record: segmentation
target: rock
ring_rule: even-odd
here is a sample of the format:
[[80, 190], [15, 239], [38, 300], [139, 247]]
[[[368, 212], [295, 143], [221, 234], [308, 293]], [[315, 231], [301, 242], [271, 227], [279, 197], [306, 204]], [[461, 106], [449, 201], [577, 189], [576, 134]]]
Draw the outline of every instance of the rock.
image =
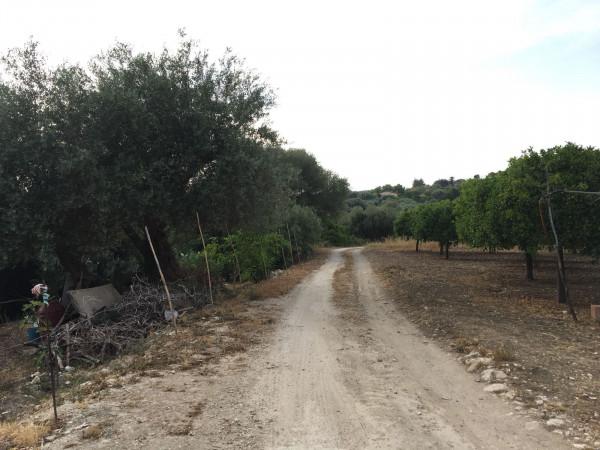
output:
[[26, 356], [32, 357], [33, 356], [38, 352], [38, 348], [36, 347], [25, 347], [24, 349], [23, 347], [22, 353]]
[[40, 384], [41, 380], [39, 375], [36, 375], [32, 378], [31, 383], [32, 384]]
[[491, 363], [492, 362], [491, 358], [476, 358], [469, 361], [468, 365], [467, 372], [472, 373], [473, 373], [477, 371], [481, 368]]
[[564, 426], [565, 424], [564, 420], [559, 418], [553, 418], [546, 421], [546, 426], [547, 426], [551, 428], [560, 428]]
[[484, 389], [485, 392], [496, 393], [501, 393], [505, 392], [509, 389], [508, 388], [505, 384], [499, 383], [495, 383], [487, 386]]
[[120, 385], [119, 380], [116, 378], [108, 378], [105, 380], [106, 384], [110, 387], [114, 387]]
[[501, 395], [508, 400], [513, 400], [516, 396], [516, 392], [512, 390], [510, 390]]
[[65, 372], [71, 372], [75, 370], [74, 367], [70, 366], [66, 366], [64, 369]]
[[528, 431], [532, 431], [538, 429], [540, 426], [539, 422], [535, 421], [530, 421], [525, 424], [525, 429]]
[[476, 351], [473, 351], [466, 355], [464, 355], [458, 358], [463, 364], [469, 364], [470, 360], [480, 357], [481, 355], [480, 353]]
[[503, 380], [507, 378], [507, 377], [506, 373], [501, 370], [498, 370], [490, 368], [491, 369], [485, 369], [481, 374], [481, 380], [488, 382], [493, 382], [497, 380]]

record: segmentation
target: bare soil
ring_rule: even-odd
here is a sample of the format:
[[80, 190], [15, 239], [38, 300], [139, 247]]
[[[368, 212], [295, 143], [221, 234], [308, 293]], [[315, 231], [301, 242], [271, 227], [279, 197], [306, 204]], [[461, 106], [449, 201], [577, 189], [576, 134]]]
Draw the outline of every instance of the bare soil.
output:
[[[317, 250], [312, 259], [294, 266], [276, 277], [257, 284], [229, 286], [215, 303], [199, 310], [185, 313], [178, 322], [177, 334], [167, 325], [153, 333], [130, 354], [123, 355], [102, 366], [92, 367], [80, 366], [72, 373], [61, 372], [59, 394], [59, 415], [61, 419], [56, 436], [73, 433], [74, 442], [67, 441], [63, 445], [75, 444], [80, 438], [89, 445], [114, 434], [116, 415], [104, 408], [97, 415], [93, 405], [99, 404], [112, 393], [118, 392], [122, 397], [123, 414], [137, 414], [136, 408], [148, 407], [146, 414], [163, 411], [155, 417], [169, 417], [170, 405], [180, 403], [184, 420], [177, 419], [168, 432], [175, 435], [183, 433], [191, 419], [203, 410], [201, 402], [192, 402], [186, 412], [189, 397], [186, 393], [188, 383], [195, 383], [196, 378], [207, 379], [214, 376], [214, 368], [222, 360], [230, 360], [259, 343], [263, 334], [273, 327], [275, 313], [265, 299], [281, 296], [288, 292], [326, 259], [327, 250]], [[41, 369], [36, 366], [37, 355], [34, 349], [21, 345], [25, 340], [24, 331], [17, 322], [0, 325], [0, 426], [0, 449], [18, 447], [18, 443], [32, 441], [28, 434], [43, 428], [47, 434], [51, 429], [50, 398], [47, 383], [31, 384], [31, 374]], [[162, 382], [176, 372], [183, 375], [173, 384]], [[82, 420], [76, 425], [82, 427], [74, 432], [76, 426], [67, 422], [75, 417]], [[132, 394], [131, 387], [142, 392], [141, 397]], [[164, 427], [160, 424], [153, 432]], [[94, 420], [85, 419], [91, 414]], [[149, 402], [143, 402], [147, 394]]]
[[[259, 301], [243, 301], [230, 322], [225, 314], [205, 319], [212, 341], [200, 346], [184, 360], [196, 360], [194, 355], [221, 354], [187, 368], [171, 363], [167, 367], [145, 368], [143, 373], [118, 369], [129, 366], [125, 360], [118, 361], [90, 385], [91, 393], [64, 403], [59, 410], [65, 425], [49, 438], [45, 448], [272, 448], [371, 448], [559, 449], [571, 446], [563, 438], [539, 426], [524, 427], [525, 412], [517, 415], [508, 403], [493, 394], [484, 393], [453, 356], [438, 347], [403, 316], [396, 303], [382, 287], [361, 249], [333, 250], [324, 265], [311, 271], [289, 294]], [[170, 335], [167, 340], [185, 346], [191, 335], [179, 340]], [[190, 333], [202, 335], [203, 324], [195, 324]], [[237, 351], [223, 352], [224, 346], [236, 342]], [[178, 352], [177, 346], [170, 346], [165, 357]], [[49, 411], [40, 411], [39, 420]]]
[[571, 295], [575, 302], [579, 321], [575, 323], [562, 305], [556, 302], [555, 263], [551, 254], [540, 254], [536, 262], [535, 281], [526, 281], [524, 257], [516, 252], [485, 253], [464, 249], [451, 250], [450, 260], [445, 260], [434, 246], [425, 246], [425, 251], [414, 252], [414, 242], [396, 241], [370, 246], [365, 252], [375, 271], [393, 298], [396, 306], [430, 338], [434, 339], [444, 347], [463, 354], [474, 349], [495, 356], [498, 364], [509, 374], [509, 384], [517, 393], [513, 403], [520, 410], [526, 410], [543, 420], [553, 417], [564, 417], [569, 426], [562, 432], [582, 448], [597, 448], [600, 440], [600, 325], [590, 320], [589, 305], [600, 303], [600, 267], [587, 258], [568, 254], [566, 264]]

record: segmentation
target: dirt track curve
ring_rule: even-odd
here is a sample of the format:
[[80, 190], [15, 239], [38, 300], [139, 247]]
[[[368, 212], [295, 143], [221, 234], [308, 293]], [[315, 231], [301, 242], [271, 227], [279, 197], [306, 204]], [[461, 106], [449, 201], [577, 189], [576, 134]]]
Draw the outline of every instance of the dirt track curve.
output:
[[[413, 449], [551, 449], [570, 448], [560, 437], [540, 427], [525, 427], [526, 418], [515, 415], [507, 403], [482, 389], [454, 358], [429, 341], [399, 313], [381, 290], [368, 262], [359, 249], [334, 250], [325, 264], [309, 276], [287, 296], [273, 300], [272, 307], [282, 307], [280, 320], [273, 334], [263, 344], [244, 355], [221, 362], [212, 380], [195, 379], [192, 373], [181, 373], [168, 378], [172, 387], [184, 386], [180, 399], [196, 399], [202, 402], [202, 413], [193, 419], [190, 433], [184, 436], [162, 434], [152, 422], [162, 411], [175, 409], [176, 405], [165, 405], [166, 398], [147, 399], [155, 402], [146, 420], [131, 420], [119, 413], [124, 426], [111, 439], [79, 444], [89, 448], [253, 448], [328, 448], [352, 449], [375, 448]], [[334, 300], [333, 279], [335, 272], [345, 263], [344, 252], [352, 259], [352, 295]], [[143, 396], [144, 382], [127, 388]], [[57, 440], [55, 448], [62, 448]]]

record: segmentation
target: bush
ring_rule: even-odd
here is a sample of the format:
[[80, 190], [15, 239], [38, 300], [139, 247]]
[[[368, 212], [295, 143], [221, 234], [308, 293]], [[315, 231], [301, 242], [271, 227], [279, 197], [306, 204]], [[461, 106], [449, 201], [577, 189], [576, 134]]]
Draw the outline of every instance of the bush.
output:
[[[212, 280], [233, 281], [238, 278], [238, 262], [241, 281], [256, 281], [265, 278], [272, 270], [283, 268], [291, 263], [289, 259], [289, 242], [277, 233], [260, 234], [248, 232], [236, 232], [228, 237], [221, 239], [212, 238], [207, 245], [206, 249], [211, 271]], [[201, 279], [206, 279], [205, 257], [201, 242], [194, 241], [191, 250], [180, 254], [180, 264], [190, 273]], [[285, 251], [285, 256], [281, 253]]]
[[365, 211], [359, 208], [355, 208], [350, 215], [350, 230], [354, 235], [364, 239], [373, 240], [380, 240], [392, 235], [394, 230], [393, 226], [394, 218], [391, 212], [385, 208], [370, 205]]
[[324, 224], [323, 238], [325, 245], [336, 246], [351, 246], [358, 245], [362, 242], [357, 238], [350, 234], [349, 230], [341, 224], [329, 221]]
[[320, 242], [321, 240], [323, 229], [321, 221], [315, 212], [311, 208], [295, 205], [290, 210], [288, 214], [287, 221], [294, 250], [295, 257], [299, 251], [303, 258], [312, 252], [312, 246]]

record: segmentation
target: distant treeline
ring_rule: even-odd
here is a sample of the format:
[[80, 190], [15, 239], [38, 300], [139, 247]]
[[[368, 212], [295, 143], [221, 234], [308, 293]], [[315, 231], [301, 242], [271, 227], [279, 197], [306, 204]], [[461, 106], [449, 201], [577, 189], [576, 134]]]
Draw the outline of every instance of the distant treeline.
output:
[[[569, 143], [540, 151], [529, 149], [511, 160], [505, 170], [466, 180], [439, 180], [429, 187], [420, 180], [415, 180], [412, 188], [406, 190], [401, 186], [383, 186], [370, 191], [352, 193], [348, 199], [344, 222], [347, 230], [354, 235], [366, 239], [381, 239], [394, 234], [419, 241], [437, 241], [447, 257], [449, 246], [458, 242], [492, 251], [517, 247], [524, 252], [528, 278], [533, 279], [533, 261], [539, 249], [555, 246], [555, 239], [559, 240], [558, 251], [562, 254], [563, 249], [593, 256], [600, 257], [600, 197], [593, 192], [600, 192], [600, 150]], [[548, 201], [554, 213], [549, 217]], [[551, 228], [552, 222], [555, 226], [556, 237]]]
[[443, 200], [452, 200], [458, 197], [460, 187], [464, 180], [456, 180], [452, 178], [438, 180], [429, 186], [421, 179], [414, 179], [412, 187], [406, 188], [400, 184], [380, 186], [372, 190], [358, 191], [351, 192], [346, 200], [344, 210], [340, 215], [336, 224], [337, 228], [337, 234], [330, 237], [329, 241], [338, 245], [349, 245], [358, 243], [362, 240], [380, 240], [394, 234], [394, 221], [399, 214], [418, 205]]

